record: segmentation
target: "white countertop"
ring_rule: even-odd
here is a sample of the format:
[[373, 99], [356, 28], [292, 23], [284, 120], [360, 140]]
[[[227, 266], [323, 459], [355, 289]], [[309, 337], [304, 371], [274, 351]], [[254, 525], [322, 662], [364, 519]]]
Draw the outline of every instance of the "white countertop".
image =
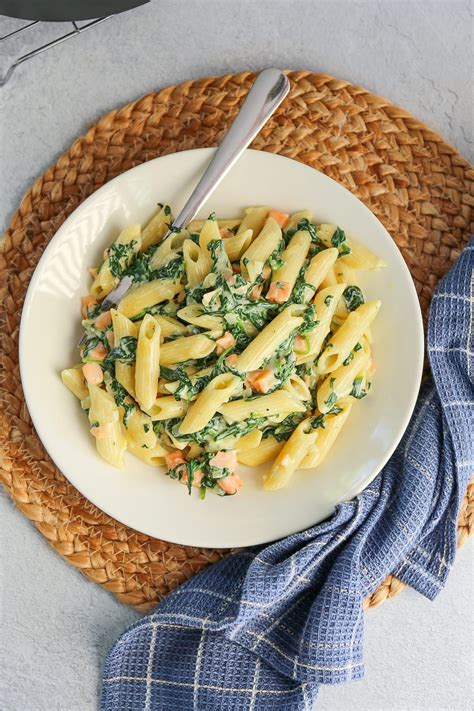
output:
[[[456, 146], [466, 158], [473, 159], [472, 116], [472, 6], [469, 0], [381, 1], [317, 0], [154, 0], [148, 5], [117, 17], [19, 67], [6, 87], [0, 90], [0, 225], [5, 228], [24, 191], [70, 144], [105, 112], [144, 93], [188, 79], [273, 65], [324, 72], [368, 88], [405, 107]], [[2, 489], [0, 496], [0, 707], [6, 711], [91, 711], [97, 708], [101, 669], [106, 651], [127, 625], [138, 619], [138, 614], [122, 605], [100, 587], [87, 581], [48, 546], [45, 540], [15, 508]], [[318, 708], [347, 711], [467, 711], [473, 707], [473, 546], [469, 543], [459, 555], [445, 590], [433, 604], [409, 590], [366, 615], [365, 655], [366, 673], [364, 681], [321, 689]], [[28, 51], [31, 41], [46, 42], [54, 35], [49, 28], [34, 29], [34, 37], [10, 44], [12, 49]], [[19, 25], [0, 18], [0, 36]], [[0, 70], [6, 69], [6, 59], [2, 50]]]

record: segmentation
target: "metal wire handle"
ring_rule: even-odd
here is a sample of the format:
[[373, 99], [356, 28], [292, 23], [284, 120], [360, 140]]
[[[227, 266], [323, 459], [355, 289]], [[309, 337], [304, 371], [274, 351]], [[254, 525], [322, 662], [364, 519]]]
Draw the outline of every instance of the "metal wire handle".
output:
[[[9, 67], [4, 75], [0, 79], [0, 88], [4, 86], [9, 80], [15, 69], [24, 62], [44, 52], [53, 47], [62, 43], [103, 22], [112, 16], [106, 16], [94, 20], [80, 27], [79, 27], [75, 21], [70, 22], [74, 28], [71, 32], [65, 34], [17, 58]], [[27, 30], [33, 26], [39, 24], [39, 21], [34, 21], [5, 35], [0, 37], [0, 43], [5, 41], [18, 34]]]

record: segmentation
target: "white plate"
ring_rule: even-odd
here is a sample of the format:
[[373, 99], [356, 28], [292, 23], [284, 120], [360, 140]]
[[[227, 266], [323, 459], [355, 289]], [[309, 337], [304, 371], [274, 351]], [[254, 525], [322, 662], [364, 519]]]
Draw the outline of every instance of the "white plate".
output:
[[30, 283], [21, 320], [20, 345], [21, 376], [27, 405], [39, 437], [57, 466], [83, 495], [118, 521], [147, 534], [181, 544], [215, 547], [236, 547], [263, 543], [299, 531], [328, 517], [337, 503], [351, 498], [369, 484], [392, 454], [406, 427], [415, 404], [421, 376], [423, 356], [423, 331], [419, 303], [409, 271], [391, 237], [371, 212], [347, 190], [323, 174], [300, 163], [273, 154], [248, 150], [217, 190], [199, 216], [204, 217], [213, 209], [220, 217], [238, 216], [243, 207], [265, 203], [287, 212], [310, 208], [318, 221], [336, 223], [387, 261], [387, 269], [377, 273], [368, 273], [362, 284], [368, 298], [382, 298], [382, 307], [373, 329], [376, 371], [370, 396], [356, 404], [346, 427], [322, 466], [315, 471], [297, 471], [289, 487], [272, 493], [263, 491], [260, 470], [242, 468], [245, 486], [237, 496], [223, 498], [210, 494], [201, 502], [196, 491], [190, 497], [183, 486], [127, 453], [124, 471], [113, 468], [97, 456], [86, 417], [59, 378], [60, 370], [79, 361], [76, 345], [81, 334], [79, 310], [80, 298], [88, 289], [87, 267], [100, 262], [103, 249], [111, 243], [125, 224], [135, 222], [145, 223], [155, 213], [157, 200], [170, 203], [176, 215], [211, 157], [213, 148], [182, 152], [156, 159], [124, 173], [95, 192], [67, 219], [46, 249]]

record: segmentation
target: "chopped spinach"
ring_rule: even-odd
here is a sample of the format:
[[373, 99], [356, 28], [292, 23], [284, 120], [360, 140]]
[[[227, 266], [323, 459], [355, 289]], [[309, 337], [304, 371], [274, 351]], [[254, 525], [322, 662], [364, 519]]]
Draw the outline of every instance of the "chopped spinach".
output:
[[301, 421], [306, 417], [306, 413], [292, 413], [285, 418], [281, 423], [276, 426], [272, 426], [266, 427], [263, 433], [263, 437], [273, 436], [276, 440], [280, 442], [288, 440], [291, 435]]
[[279, 244], [277, 248], [273, 251], [268, 260], [269, 266], [271, 267], [272, 271], [276, 271], [282, 267], [285, 263], [281, 256], [283, 249], [284, 251], [285, 243], [284, 239], [281, 239]]
[[87, 315], [88, 319], [94, 319], [98, 317], [102, 312], [102, 307], [101, 303], [97, 303], [87, 309]]
[[351, 352], [350, 352], [346, 359], [343, 362], [343, 366], [345, 366], [349, 365], [350, 361], [354, 358], [354, 354]]
[[208, 250], [211, 254], [211, 263], [212, 261], [211, 271], [217, 273], [231, 272], [231, 265], [225, 249], [224, 243], [222, 239], [216, 239], [210, 241], [207, 246]]
[[364, 304], [364, 297], [361, 289], [357, 286], [354, 285], [346, 287], [343, 293], [343, 297], [347, 308], [350, 312], [356, 309], [361, 305]]
[[341, 228], [337, 227], [331, 238], [331, 242], [332, 246], [337, 248], [341, 245], [346, 241], [346, 237], [345, 233]]
[[127, 428], [128, 424], [128, 420], [135, 408], [133, 401], [123, 386], [112, 376], [110, 376], [109, 382], [116, 404], [124, 409], [123, 424]]
[[363, 387], [363, 377], [357, 377], [353, 382], [353, 386], [350, 395], [357, 399], [362, 399], [367, 395], [367, 391]]
[[119, 345], [111, 350], [105, 359], [104, 364], [107, 368], [116, 361], [129, 364], [135, 361], [136, 356], [137, 338], [133, 336], [125, 336], [120, 339]]
[[107, 249], [107, 255], [110, 272], [115, 277], [120, 278], [130, 263], [135, 254], [134, 248], [137, 243], [136, 239], [126, 243], [121, 243], [115, 242]]
[[299, 333], [302, 335], [306, 335], [315, 329], [320, 322], [316, 319], [316, 307], [312, 304], [310, 304], [305, 311], [303, 318], [303, 323], [299, 329]]
[[333, 295], [328, 295], [324, 300], [325, 305], [328, 307], [333, 299], [334, 298]]
[[335, 403], [337, 399], [337, 393], [333, 392], [331, 392], [331, 393], [328, 397], [324, 402], [325, 405], [329, 408], [331, 408]]
[[259, 417], [249, 417], [247, 420], [234, 423], [225, 430], [216, 436], [216, 441], [231, 436], [235, 436], [239, 435], [242, 436], [262, 426], [265, 422], [265, 418]]
[[306, 268], [304, 265], [300, 270], [291, 294], [290, 300], [285, 303], [284, 306], [285, 307], [290, 303], [296, 303], [300, 304], [305, 303], [307, 295], [307, 290], [309, 290], [309, 296], [313, 295], [315, 290], [313, 286], [305, 281], [305, 276]]

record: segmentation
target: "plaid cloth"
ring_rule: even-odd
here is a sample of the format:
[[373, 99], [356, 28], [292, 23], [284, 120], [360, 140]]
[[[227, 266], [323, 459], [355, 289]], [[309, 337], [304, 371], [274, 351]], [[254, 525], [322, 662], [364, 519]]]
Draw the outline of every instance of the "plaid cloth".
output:
[[208, 568], [173, 592], [149, 615], [127, 630], [110, 651], [105, 664], [101, 708], [105, 711], [216, 709], [235, 710], [296, 710], [313, 708], [320, 683], [334, 684], [363, 676], [363, 600], [391, 572], [431, 600], [442, 590], [455, 555], [457, 514], [474, 464], [473, 240], [435, 291], [431, 306], [428, 333], [428, 352], [434, 381], [423, 386], [410, 424], [393, 457], [378, 476], [356, 499], [338, 506], [333, 516], [319, 525], [266, 546], [240, 552]]

